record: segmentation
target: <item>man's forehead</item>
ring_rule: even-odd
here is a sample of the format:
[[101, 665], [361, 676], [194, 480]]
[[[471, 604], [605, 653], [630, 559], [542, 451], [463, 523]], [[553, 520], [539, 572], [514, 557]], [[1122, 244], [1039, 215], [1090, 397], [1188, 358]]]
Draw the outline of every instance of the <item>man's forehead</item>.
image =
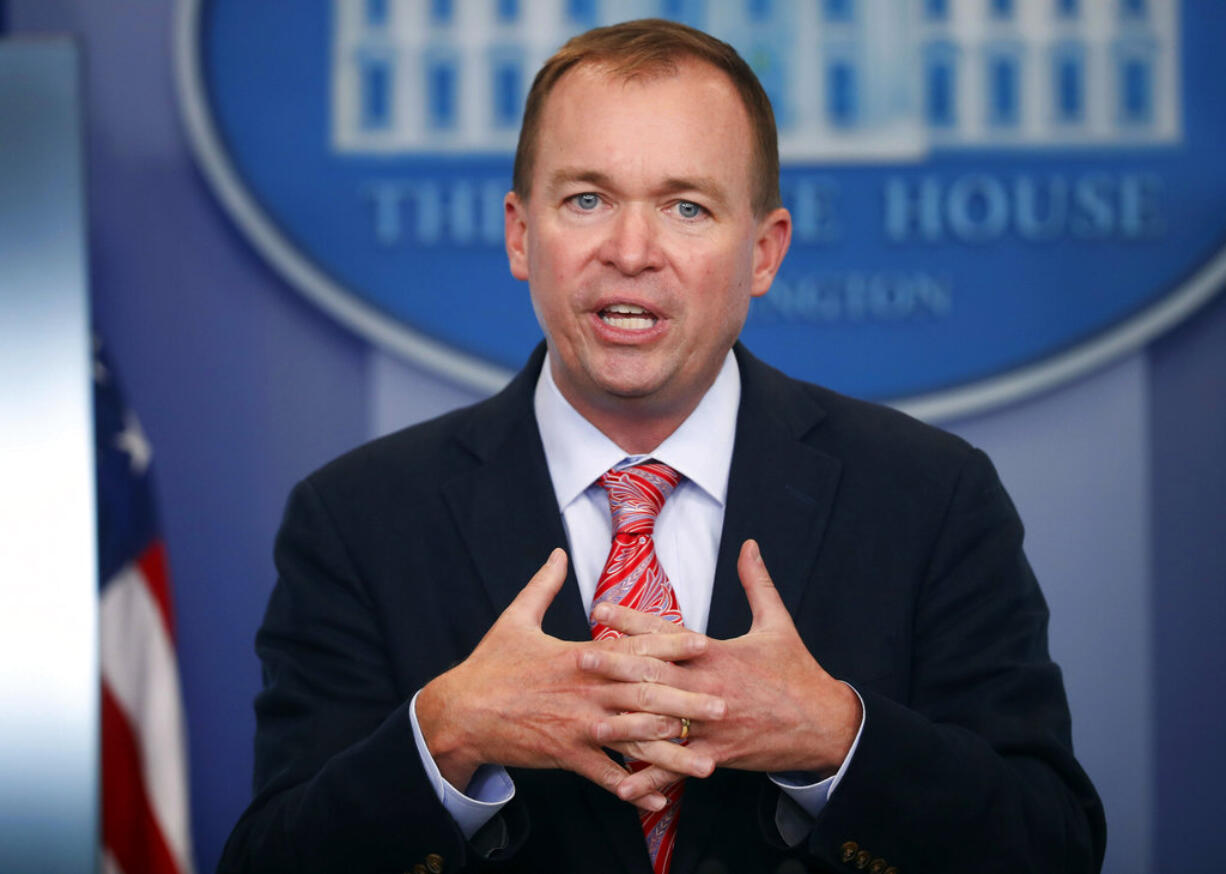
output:
[[[633, 73], [595, 61], [584, 62], [564, 72], [551, 91], [543, 108], [536, 149], [538, 159], [550, 163], [548, 155], [563, 160], [563, 165], [551, 167], [536, 180], [550, 186], [561, 180], [580, 180], [598, 174], [600, 169], [572, 164], [557, 153], [576, 137], [582, 140], [605, 120], [602, 114], [634, 105], [635, 98], [675, 84], [696, 89], [678, 104], [676, 98], [650, 107], [652, 113], [641, 118], [642, 127], [620, 126], [610, 132], [608, 143], [647, 147], [646, 127], [667, 118], [670, 111], [687, 118], [691, 128], [702, 127], [694, 136], [708, 137], [720, 122], [732, 128], [724, 131], [722, 154], [742, 143], [747, 150], [754, 148], [749, 116], [729, 75], [703, 60], [683, 58], [676, 62], [636, 68]], [[676, 173], [670, 188], [713, 187], [714, 175], [692, 167]], [[686, 149], [673, 155], [681, 166], [692, 153]], [[607, 95], [610, 103], [600, 105]], [[636, 129], [641, 137], [633, 136]]]
[[648, 60], [634, 63], [598, 58], [580, 61], [560, 75], [546, 101], [546, 105], [565, 86], [581, 82], [588, 87], [613, 91], [644, 88], [685, 77], [703, 78], [726, 84], [729, 98], [739, 102], [731, 79], [728, 74], [709, 62], [696, 57], [682, 55], [677, 58]]

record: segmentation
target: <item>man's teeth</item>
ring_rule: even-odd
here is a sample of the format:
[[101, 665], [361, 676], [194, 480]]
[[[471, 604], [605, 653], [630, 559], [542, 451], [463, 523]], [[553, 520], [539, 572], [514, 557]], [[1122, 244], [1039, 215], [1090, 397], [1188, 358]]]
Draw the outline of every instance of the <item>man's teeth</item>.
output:
[[643, 330], [651, 328], [654, 324], [654, 320], [646, 317], [621, 318], [610, 315], [603, 315], [603, 321], [608, 325], [622, 329], [633, 330]]
[[637, 306], [625, 304], [615, 304], [604, 309], [601, 314], [602, 320], [607, 324], [620, 329], [633, 330], [643, 330], [651, 328], [655, 323], [655, 318], [645, 309]]

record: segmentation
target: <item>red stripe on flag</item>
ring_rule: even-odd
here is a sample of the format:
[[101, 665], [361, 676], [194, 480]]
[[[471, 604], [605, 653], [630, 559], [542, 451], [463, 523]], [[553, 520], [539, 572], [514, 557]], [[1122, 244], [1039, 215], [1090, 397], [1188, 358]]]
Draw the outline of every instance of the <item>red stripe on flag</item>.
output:
[[102, 765], [102, 841], [125, 874], [179, 874], [179, 869], [152, 811], [145, 789], [137, 737], [107, 685], [103, 681], [101, 701]]
[[137, 559], [137, 565], [145, 579], [148, 587], [159, 610], [169, 639], [173, 642], [175, 638], [174, 620], [169, 579], [169, 572], [165, 546], [161, 540], [154, 540]]

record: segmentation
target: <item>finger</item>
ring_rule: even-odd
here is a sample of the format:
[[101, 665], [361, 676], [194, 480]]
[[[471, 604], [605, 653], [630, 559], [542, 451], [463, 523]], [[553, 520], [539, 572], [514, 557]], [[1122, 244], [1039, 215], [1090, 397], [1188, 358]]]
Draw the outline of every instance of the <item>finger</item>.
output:
[[577, 655], [579, 670], [610, 680], [628, 683], [654, 683], [685, 688], [687, 675], [668, 661], [656, 658], [586, 647]]
[[676, 624], [657, 615], [645, 613], [622, 605], [603, 602], [593, 608], [592, 617], [595, 621], [628, 635], [675, 632], [679, 628]]
[[[613, 749], [675, 775], [702, 778], [709, 776], [714, 771], [715, 761], [700, 748], [696, 749], [666, 740], [653, 741], [631, 742], [611, 745]], [[618, 793], [621, 798], [620, 783]]]
[[680, 628], [672, 623], [666, 623], [668, 630], [659, 632], [639, 634], [604, 639], [593, 644], [592, 649], [652, 658], [672, 662], [684, 661], [707, 652], [709, 640], [706, 636]]
[[594, 691], [600, 703], [611, 711], [626, 712], [638, 712], [698, 720], [721, 720], [727, 711], [726, 702], [720, 697], [704, 693], [690, 691], [656, 683], [630, 682], [614, 682]]
[[641, 809], [651, 812], [656, 812], [663, 809], [668, 804], [668, 800], [664, 795], [657, 792], [651, 792], [646, 795], [635, 798], [621, 796], [618, 792], [618, 797], [630, 802], [634, 804]]
[[545, 563], [527, 583], [508, 607], [506, 613], [515, 615], [536, 626], [540, 625], [546, 611], [560, 590], [566, 578], [567, 558], [565, 551], [560, 548], [555, 548]]
[[[652, 793], [661, 793], [678, 780], [684, 779], [686, 775], [654, 764], [630, 774], [622, 780], [617, 789], [617, 795], [624, 800], [629, 800]], [[687, 748], [693, 750], [697, 744], [692, 744]]]
[[583, 752], [572, 762], [568, 764], [570, 769], [622, 799], [628, 801], [645, 810], [658, 811], [667, 804], [667, 798], [650, 788], [625, 796], [619, 794], [619, 787], [629, 773], [605, 754], [593, 750]]
[[644, 713], [625, 713], [603, 719], [595, 723], [592, 728], [592, 736], [599, 744], [606, 745], [621, 742], [652, 740], [667, 740], [679, 737], [682, 731], [681, 719], [673, 717]]
[[[616, 794], [621, 783], [628, 775], [626, 769], [604, 753], [596, 749], [586, 747], [576, 751], [573, 759], [558, 763], [612, 793]], [[638, 791], [635, 798], [647, 793]]]
[[791, 625], [791, 619], [767, 570], [756, 541], [749, 539], [743, 543], [738, 560], [738, 574], [748, 600], [753, 616], [751, 629], [760, 629], [782, 620]]
[[624, 800], [631, 801], [637, 797], [642, 797], [652, 794], [660, 794], [677, 781], [685, 778], [684, 774], [678, 774], [653, 765], [632, 774], [624, 779], [619, 785], [616, 791], [617, 796]]

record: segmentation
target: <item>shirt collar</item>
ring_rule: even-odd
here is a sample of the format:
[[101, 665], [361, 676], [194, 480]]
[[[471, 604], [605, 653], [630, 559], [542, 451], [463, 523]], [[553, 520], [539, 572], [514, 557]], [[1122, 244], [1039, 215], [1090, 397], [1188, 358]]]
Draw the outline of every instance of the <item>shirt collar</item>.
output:
[[[734, 354], [729, 351], [717, 377], [693, 412], [650, 456], [671, 466], [721, 504], [725, 501], [741, 389], [739, 372]], [[564, 510], [606, 471], [628, 459], [626, 453], [575, 410], [558, 389], [551, 375], [550, 359], [547, 353], [534, 392], [534, 408], [549, 470], [559, 508]], [[645, 456], [630, 456], [631, 463], [642, 460]]]

